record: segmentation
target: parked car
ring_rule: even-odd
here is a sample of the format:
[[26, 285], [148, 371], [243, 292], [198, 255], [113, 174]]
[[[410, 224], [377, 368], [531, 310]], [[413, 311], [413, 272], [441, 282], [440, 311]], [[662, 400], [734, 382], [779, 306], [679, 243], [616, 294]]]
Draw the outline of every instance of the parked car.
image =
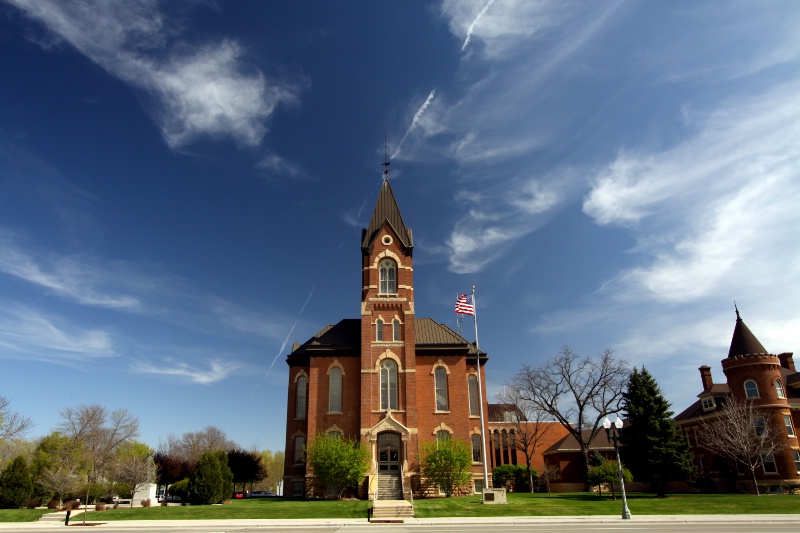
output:
[[261, 498], [276, 497], [276, 495], [266, 491], [258, 490], [250, 493], [250, 497], [253, 498]]
[[238, 499], [246, 498], [248, 493], [239, 491], [233, 494], [233, 498]]

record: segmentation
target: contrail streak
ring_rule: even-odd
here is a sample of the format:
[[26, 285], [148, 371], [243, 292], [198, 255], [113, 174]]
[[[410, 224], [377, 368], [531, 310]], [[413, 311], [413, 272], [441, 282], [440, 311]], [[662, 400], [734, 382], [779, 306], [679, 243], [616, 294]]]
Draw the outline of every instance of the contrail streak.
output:
[[[316, 283], [312, 288], [307, 298], [301, 308], [289, 331], [284, 339], [269, 368], [263, 379], [266, 380], [270, 374], [278, 357], [282, 354], [303, 312], [313, 295], [316, 285]], [[251, 399], [260, 385], [260, 381], [256, 386], [251, 394]]]
[[471, 37], [477, 24], [482, 17], [493, 4], [495, 0], [489, 0], [486, 5], [478, 14], [468, 28], [466, 38], [462, 46], [461, 51], [464, 51], [468, 45], [471, 39]]
[[430, 93], [425, 101], [415, 114], [409, 127], [402, 138], [393, 154], [389, 157], [394, 160], [399, 153], [404, 142], [412, 130], [414, 129], [435, 96], [435, 89], [430, 92]]

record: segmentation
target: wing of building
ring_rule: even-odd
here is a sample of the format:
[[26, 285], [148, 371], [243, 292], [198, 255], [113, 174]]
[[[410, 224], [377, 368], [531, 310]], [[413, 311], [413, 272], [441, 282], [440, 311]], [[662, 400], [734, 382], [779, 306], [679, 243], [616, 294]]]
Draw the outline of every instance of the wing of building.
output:
[[800, 420], [800, 374], [796, 371], [792, 353], [770, 354], [742, 320], [737, 309], [737, 316], [728, 356], [721, 361], [725, 383], [713, 383], [710, 366], [699, 366], [701, 386], [697, 401], [676, 416], [675, 421], [688, 437], [698, 473], [704, 481], [719, 490], [752, 491], [749, 473], [737, 466], [736, 462], [711, 453], [704, 448], [699, 430], [705, 421], [713, 421], [731, 398], [747, 401], [762, 414], [763, 423], [773, 425], [780, 441], [781, 452], [764, 454], [755, 473], [757, 483], [776, 487], [784, 483], [797, 483], [800, 479], [800, 450], [796, 429]]
[[481, 426], [478, 395], [478, 364], [484, 365], [488, 359], [485, 353], [478, 354], [474, 345], [448, 327], [429, 318], [416, 317], [414, 300], [413, 237], [401, 214], [389, 181], [384, 179], [370, 222], [361, 234], [361, 317], [346, 318], [325, 327], [302, 344], [296, 344], [287, 358], [289, 370], [284, 487], [285, 495], [324, 497], [336, 488], [319, 484], [306, 464], [304, 450], [309, 439], [321, 433], [359, 440], [369, 446], [372, 454], [372, 468], [364, 483], [356, 489], [360, 498], [400, 499], [409, 498], [411, 489], [417, 494], [438, 489], [424, 486], [418, 472], [418, 453], [421, 442], [449, 436], [471, 443], [473, 450], [473, 483], [468, 490], [482, 490], [483, 468], [480, 441], [487, 428]]

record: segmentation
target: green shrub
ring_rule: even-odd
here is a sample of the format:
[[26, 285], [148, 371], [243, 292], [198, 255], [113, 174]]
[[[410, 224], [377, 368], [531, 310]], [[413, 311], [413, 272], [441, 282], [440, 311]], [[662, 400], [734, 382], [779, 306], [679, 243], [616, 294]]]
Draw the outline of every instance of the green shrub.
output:
[[188, 495], [189, 501], [194, 505], [212, 504], [219, 503], [233, 491], [233, 476], [227, 464], [227, 458], [224, 451], [219, 452], [206, 452], [200, 458], [189, 480]]
[[[509, 464], [496, 467], [492, 470], [493, 480], [494, 487], [503, 487], [510, 492], [530, 492], [530, 477], [528, 468], [523, 465], [514, 465]], [[532, 467], [530, 471], [534, 480], [538, 477], [537, 471]]]

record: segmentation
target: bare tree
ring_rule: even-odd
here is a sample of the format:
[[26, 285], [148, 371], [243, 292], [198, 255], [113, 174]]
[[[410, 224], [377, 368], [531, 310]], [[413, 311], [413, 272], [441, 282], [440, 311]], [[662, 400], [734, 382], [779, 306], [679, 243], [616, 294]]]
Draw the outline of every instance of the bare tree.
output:
[[115, 468], [115, 476], [118, 481], [131, 485], [131, 490], [132, 496], [130, 505], [133, 507], [134, 502], [133, 498], [138, 490], [147, 485], [154, 482], [156, 478], [156, 467], [151, 455], [126, 454], [124, 457], [119, 458]]
[[227, 450], [240, 448], [237, 443], [227, 438], [224, 431], [214, 426], [207, 426], [201, 431], [184, 433], [181, 438], [171, 434], [167, 436], [166, 442], [159, 443], [159, 453], [186, 461], [193, 466], [202, 454], [209, 451]]
[[58, 427], [63, 434], [85, 448], [90, 466], [89, 481], [95, 481], [98, 473], [102, 471], [116, 448], [138, 436], [139, 421], [125, 409], [116, 410], [109, 414], [105, 408], [96, 404], [87, 406], [83, 405], [76, 408], [65, 408], [60, 413], [62, 420]]
[[532, 402], [524, 399], [514, 384], [507, 384], [503, 391], [496, 396], [499, 401], [509, 407], [514, 414], [506, 423], [513, 428], [515, 435], [513, 442], [516, 448], [523, 452], [528, 470], [530, 492], [534, 492], [532, 461], [536, 452], [543, 443], [546, 436], [552, 427], [552, 423], [544, 423], [548, 414]]
[[47, 467], [42, 471], [37, 482], [45, 489], [58, 497], [60, 507], [62, 505], [64, 495], [75, 490], [78, 485], [78, 477], [74, 465], [64, 464], [60, 464]]
[[764, 458], [782, 453], [784, 448], [781, 430], [783, 426], [771, 422], [769, 412], [755, 408], [752, 401], [730, 397], [720, 408], [715, 415], [702, 420], [698, 436], [699, 444], [704, 448], [720, 456], [731, 459], [748, 471], [753, 482], [755, 494], [760, 495], [755, 474], [756, 468], [764, 463]]
[[33, 423], [30, 419], [10, 410], [10, 401], [4, 396], [0, 395], [0, 442], [19, 437], [33, 427]]
[[551, 482], [555, 481], [560, 479], [560, 471], [559, 467], [553, 464], [549, 463], [545, 461], [543, 471], [539, 475], [539, 479], [545, 482], [549, 496], [551, 493]]
[[589, 470], [589, 447], [592, 440], [600, 430], [602, 418], [621, 409], [622, 397], [629, 373], [626, 361], [615, 358], [610, 348], [599, 354], [597, 358], [582, 357], [565, 345], [558, 354], [538, 367], [524, 365], [518, 374], [511, 380], [511, 384], [519, 393], [521, 399], [529, 402], [553, 417], [577, 440], [582, 452], [585, 469]]

